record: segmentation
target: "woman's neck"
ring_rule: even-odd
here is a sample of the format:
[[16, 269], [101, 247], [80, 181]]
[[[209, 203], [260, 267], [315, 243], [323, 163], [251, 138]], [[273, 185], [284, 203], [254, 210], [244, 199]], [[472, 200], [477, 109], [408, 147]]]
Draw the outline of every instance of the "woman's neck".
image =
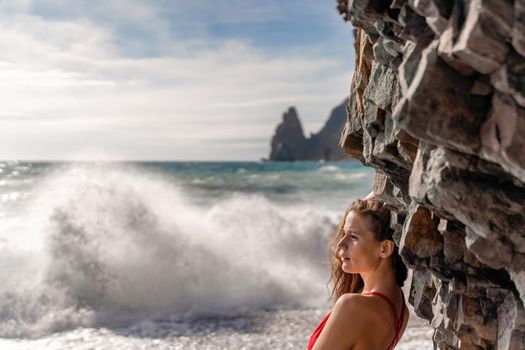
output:
[[370, 272], [364, 273], [360, 273], [360, 275], [363, 280], [364, 284], [363, 293], [371, 292], [376, 291], [388, 291], [393, 289], [397, 287], [397, 283], [394, 272], [389, 264], [382, 264], [375, 270]]

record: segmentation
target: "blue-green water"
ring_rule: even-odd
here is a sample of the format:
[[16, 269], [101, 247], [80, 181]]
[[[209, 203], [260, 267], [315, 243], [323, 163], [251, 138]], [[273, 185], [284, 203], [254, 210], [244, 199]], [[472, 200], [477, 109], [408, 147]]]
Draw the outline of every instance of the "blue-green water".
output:
[[341, 209], [353, 199], [367, 193], [371, 187], [373, 171], [357, 162], [330, 162], [305, 161], [301, 162], [130, 162], [108, 163], [80, 162], [76, 163], [54, 162], [0, 162], [0, 215], [14, 205], [31, 197], [33, 190], [43, 183], [51, 182], [54, 177], [63, 178], [65, 173], [71, 176], [82, 176], [82, 170], [87, 175], [106, 171], [121, 172], [123, 177], [140, 174], [144, 177], [151, 176], [157, 179], [162, 178], [168, 186], [178, 187], [188, 194], [194, 201], [204, 205], [239, 194], [258, 194], [278, 203], [301, 204], [305, 202], [325, 208]]

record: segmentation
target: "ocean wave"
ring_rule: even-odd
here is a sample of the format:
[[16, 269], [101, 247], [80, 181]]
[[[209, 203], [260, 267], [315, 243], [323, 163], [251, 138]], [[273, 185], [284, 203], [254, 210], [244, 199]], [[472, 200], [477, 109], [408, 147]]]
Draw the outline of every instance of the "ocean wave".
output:
[[323, 172], [337, 172], [341, 170], [340, 168], [334, 165], [327, 165], [319, 168], [318, 171]]
[[0, 227], [0, 274], [3, 284], [0, 288], [0, 337], [37, 337], [65, 329], [96, 324], [134, 315], [159, 312], [174, 313], [208, 313], [281, 304], [312, 305], [327, 297], [324, 282], [327, 276], [326, 243], [336, 221], [333, 213], [320, 211], [310, 207], [278, 205], [260, 194], [236, 194], [206, 206], [192, 205], [189, 196], [180, 186], [169, 179], [133, 166], [102, 165], [86, 164], [63, 168], [51, 173], [35, 191], [32, 204], [19, 213], [21, 219]]
[[12, 192], [0, 194], [0, 202], [16, 201], [20, 196], [20, 193], [15, 191]]
[[373, 174], [364, 171], [362, 172], [344, 173], [336, 174], [335, 177], [338, 180], [347, 181], [351, 181], [368, 179], [373, 178]]

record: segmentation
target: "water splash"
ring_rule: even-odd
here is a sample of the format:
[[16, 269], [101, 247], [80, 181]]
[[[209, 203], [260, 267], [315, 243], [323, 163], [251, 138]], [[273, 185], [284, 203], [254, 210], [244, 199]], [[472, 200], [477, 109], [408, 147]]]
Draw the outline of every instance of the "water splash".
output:
[[0, 277], [4, 282], [0, 289], [0, 337], [36, 337], [64, 329], [113, 321], [125, 316], [159, 312], [170, 313], [209, 313], [286, 304], [303, 305], [314, 304], [327, 297], [322, 283], [310, 283], [325, 280], [327, 275], [325, 256], [327, 238], [336, 220], [330, 212], [315, 211], [308, 207], [279, 205], [258, 194], [237, 194], [202, 207], [192, 204], [188, 194], [169, 178], [131, 166], [103, 164], [76, 164], [52, 173], [34, 192], [32, 204], [19, 213], [20, 220], [0, 226]]

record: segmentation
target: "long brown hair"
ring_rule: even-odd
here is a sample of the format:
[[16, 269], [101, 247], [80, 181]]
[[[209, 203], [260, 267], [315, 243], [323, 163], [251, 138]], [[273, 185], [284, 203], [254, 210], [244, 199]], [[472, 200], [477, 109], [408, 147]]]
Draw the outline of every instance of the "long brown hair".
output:
[[[372, 199], [363, 200], [359, 199], [349, 205], [337, 229], [334, 238], [330, 245], [331, 277], [328, 283], [333, 283], [331, 298], [334, 303], [343, 293], [361, 293], [364, 287], [364, 282], [359, 274], [346, 273], [342, 269], [342, 263], [337, 254], [338, 252], [337, 244], [344, 236], [344, 224], [348, 214], [353, 211], [363, 215], [369, 215], [373, 224], [373, 231], [377, 240], [393, 240], [392, 236], [394, 231], [390, 227], [390, 210], [386, 208], [383, 202], [377, 199]], [[400, 256], [398, 251], [398, 247], [394, 243], [394, 250], [391, 256], [392, 266], [398, 286], [402, 287], [407, 277], [407, 268]]]

